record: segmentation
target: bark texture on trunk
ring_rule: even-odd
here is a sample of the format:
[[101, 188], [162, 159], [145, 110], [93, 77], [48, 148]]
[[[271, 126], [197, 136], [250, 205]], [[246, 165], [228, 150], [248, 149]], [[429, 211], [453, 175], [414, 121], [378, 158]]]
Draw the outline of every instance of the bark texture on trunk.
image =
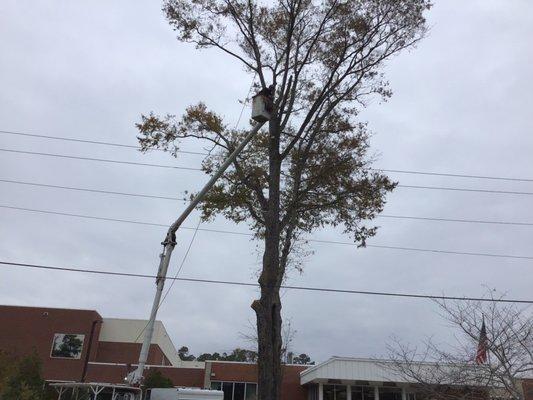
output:
[[280, 268], [280, 181], [281, 162], [279, 151], [279, 121], [275, 118], [269, 122], [269, 189], [268, 208], [265, 223], [265, 248], [263, 258], [263, 268], [259, 280], [261, 288], [261, 297], [252, 304], [257, 317], [258, 349], [258, 400], [279, 400], [281, 386], [281, 362], [282, 340], [281, 327], [282, 323], [281, 314], [281, 303], [279, 293], [280, 278], [279, 274]]

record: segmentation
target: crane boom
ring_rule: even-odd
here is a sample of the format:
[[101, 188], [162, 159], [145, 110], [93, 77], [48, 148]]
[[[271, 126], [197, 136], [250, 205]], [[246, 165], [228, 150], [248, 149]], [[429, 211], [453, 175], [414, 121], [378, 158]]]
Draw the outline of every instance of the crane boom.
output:
[[138, 385], [142, 382], [144, 370], [148, 356], [150, 345], [152, 341], [154, 326], [161, 298], [172, 253], [176, 243], [176, 232], [185, 220], [196, 207], [204, 198], [207, 193], [226, 170], [235, 160], [240, 153], [253, 138], [266, 121], [262, 121], [257, 123], [240, 144], [233, 151], [197, 195], [192, 200], [188, 206], [169, 228], [163, 243], [163, 251], [160, 257], [159, 266], [156, 281], [156, 292], [154, 298], [149, 320], [145, 330], [137, 368], [129, 374], [126, 378], [131, 385]]

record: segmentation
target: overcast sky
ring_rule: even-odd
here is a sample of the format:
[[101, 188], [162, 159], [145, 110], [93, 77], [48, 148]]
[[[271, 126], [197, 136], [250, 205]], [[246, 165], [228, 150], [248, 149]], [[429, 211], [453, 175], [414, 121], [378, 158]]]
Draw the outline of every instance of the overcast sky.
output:
[[[45, 1], [3, 1], [0, 6], [0, 130], [6, 130], [136, 144], [134, 123], [147, 111], [180, 114], [187, 105], [203, 100], [234, 124], [251, 81], [238, 64], [215, 51], [201, 51], [177, 42], [156, 1]], [[395, 95], [385, 104], [374, 101], [362, 115], [373, 131], [372, 152], [379, 155], [376, 167], [493, 176], [533, 178], [533, 68], [533, 2], [526, 0], [437, 1], [429, 16], [430, 34], [417, 48], [390, 60], [385, 71]], [[291, 273], [288, 282], [294, 285], [465, 296], [482, 296], [490, 286], [513, 298], [532, 299], [533, 260], [430, 253], [311, 243], [303, 274]], [[415, 344], [431, 334], [448, 343], [454, 331], [439, 318], [431, 301], [326, 293], [286, 291], [283, 296], [283, 313], [297, 332], [291, 348], [320, 361], [331, 356], [381, 356], [392, 334]], [[7, 261], [155, 274], [165, 228], [84, 219], [0, 208], [0, 260]], [[103, 317], [148, 318], [155, 287], [151, 280], [0, 267], [0, 304], [96, 309]], [[255, 319], [249, 304], [259, 295], [251, 288], [176, 282], [159, 314], [176, 346], [188, 345], [193, 353], [224, 351], [246, 345], [241, 336]], [[207, 179], [201, 172], [103, 163], [0, 152], [0, 179], [181, 197], [184, 190], [198, 189]], [[371, 244], [511, 255], [533, 256], [532, 240], [533, 227], [403, 220], [379, 218], [380, 231]], [[183, 208], [183, 203], [25, 186], [0, 182], [0, 205], [169, 224]], [[532, 196], [398, 188], [389, 198], [384, 214], [413, 216], [533, 222]], [[185, 277], [247, 281], [254, 281], [260, 258], [256, 244], [245, 237], [199, 231], [181, 274]], [[202, 156], [181, 154], [178, 161], [163, 153], [143, 155], [131, 149], [65, 142], [0, 134], [1, 148], [198, 167]], [[533, 192], [533, 183], [391, 174], [401, 184]], [[180, 230], [170, 275], [175, 273], [193, 233]], [[338, 230], [318, 231], [312, 238], [348, 241]], [[247, 228], [219, 220], [205, 227], [246, 232]], [[185, 225], [196, 226], [199, 215], [193, 214]]]

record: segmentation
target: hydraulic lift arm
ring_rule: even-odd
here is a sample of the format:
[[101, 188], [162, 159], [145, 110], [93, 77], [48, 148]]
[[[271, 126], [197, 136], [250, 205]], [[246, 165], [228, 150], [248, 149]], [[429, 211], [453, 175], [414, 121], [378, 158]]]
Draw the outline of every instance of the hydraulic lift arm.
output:
[[160, 303], [162, 293], [164, 286], [172, 252], [176, 244], [176, 233], [181, 225], [189, 215], [204, 198], [207, 193], [226, 170], [235, 160], [240, 153], [253, 138], [266, 121], [263, 120], [257, 123], [245, 138], [239, 145], [229, 156], [199, 193], [198, 193], [178, 218], [169, 228], [165, 238], [162, 243], [163, 249], [160, 259], [156, 282], [156, 292], [153, 303], [149, 320], [145, 330], [137, 368], [129, 374], [126, 378], [131, 385], [141, 385], [144, 370], [148, 356], [150, 345], [152, 340], [155, 322]]

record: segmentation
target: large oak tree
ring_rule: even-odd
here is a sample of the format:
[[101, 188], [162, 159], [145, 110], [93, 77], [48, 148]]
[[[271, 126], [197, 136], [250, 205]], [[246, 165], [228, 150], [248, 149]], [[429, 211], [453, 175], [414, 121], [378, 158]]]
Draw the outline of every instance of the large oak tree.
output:
[[[358, 112], [371, 97], [387, 98], [391, 93], [381, 71], [386, 59], [416, 44], [426, 33], [424, 13], [430, 7], [429, 0], [272, 0], [260, 2], [249, 0], [166, 0], [162, 9], [180, 41], [193, 43], [199, 48], [217, 49], [240, 63], [255, 81], [256, 90], [273, 89], [273, 112], [268, 125], [239, 157], [202, 203], [203, 218], [207, 220], [219, 214], [238, 223], [247, 222], [264, 245], [263, 261], [259, 280], [261, 295], [252, 305], [257, 317], [259, 365], [259, 399], [264, 400], [279, 399], [281, 374], [280, 357], [282, 347], [280, 286], [284, 278], [298, 239], [318, 228], [326, 226], [340, 226], [360, 245], [376, 233], [376, 228], [368, 223], [383, 209], [386, 194], [396, 186], [388, 177], [371, 168], [367, 126], [358, 119]], [[182, 140], [196, 139], [211, 144], [214, 149], [203, 164], [204, 171], [210, 175], [246, 134], [248, 129], [231, 129], [219, 115], [200, 103], [188, 108], [182, 116], [148, 114], [141, 117], [139, 141], [144, 151], [159, 147], [175, 154]]]

